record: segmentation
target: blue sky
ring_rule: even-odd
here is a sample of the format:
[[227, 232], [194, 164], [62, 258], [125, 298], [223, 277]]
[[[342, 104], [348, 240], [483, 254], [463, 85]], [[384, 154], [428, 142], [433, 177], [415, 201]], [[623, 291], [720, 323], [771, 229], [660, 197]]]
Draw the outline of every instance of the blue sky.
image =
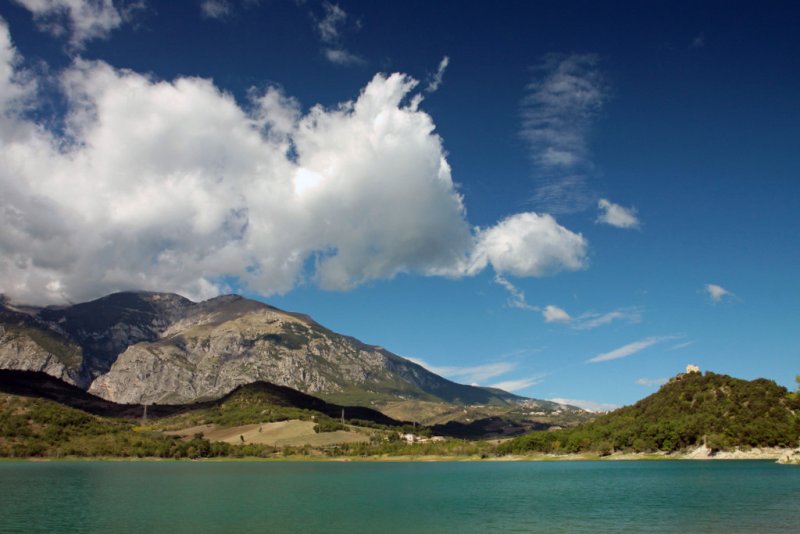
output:
[[0, 220], [0, 291], [18, 300], [43, 304], [94, 298], [110, 291], [136, 288], [180, 292], [196, 299], [235, 290], [286, 309], [308, 313], [326, 326], [409, 357], [457, 381], [499, 386], [536, 398], [568, 399], [592, 407], [633, 403], [689, 364], [744, 378], [767, 377], [789, 387], [800, 370], [799, 328], [800, 136], [798, 8], [789, 2], [506, 2], [498, 4], [451, 2], [179, 1], [103, 2], [17, 0], [0, 4]]

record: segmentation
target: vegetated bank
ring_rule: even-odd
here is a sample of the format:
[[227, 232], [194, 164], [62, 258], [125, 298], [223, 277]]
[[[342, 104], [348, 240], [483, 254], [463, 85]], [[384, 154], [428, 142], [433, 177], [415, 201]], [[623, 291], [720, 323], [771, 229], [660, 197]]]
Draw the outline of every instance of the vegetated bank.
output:
[[[41, 373], [2, 370], [0, 379], [0, 458], [193, 458], [339, 458], [343, 456], [414, 455], [468, 456], [488, 453], [491, 443], [455, 439], [434, 440], [430, 429], [394, 420], [370, 408], [334, 405], [286, 387], [260, 382], [242, 386], [221, 399], [188, 405], [150, 405], [148, 417], [142, 405], [120, 405], [93, 396], [73, 386]], [[290, 427], [306, 429], [306, 435], [279, 440], [271, 439], [268, 428], [283, 423]]]
[[505, 454], [546, 453], [569, 454], [593, 452], [605, 455], [618, 451], [641, 453], [684, 451], [704, 445], [711, 451], [768, 447], [795, 448], [800, 440], [800, 398], [772, 380], [760, 379], [748, 381], [710, 372], [703, 374], [695, 372], [678, 375], [657, 392], [636, 403], [600, 417], [594, 421], [574, 428], [554, 431], [534, 432], [498, 445], [498, 453]]
[[[0, 458], [188, 458], [343, 459], [555, 459], [634, 458], [683, 457], [676, 453], [705, 444], [712, 450], [758, 447], [796, 447], [800, 436], [800, 397], [766, 379], [747, 381], [713, 373], [680, 375], [649, 397], [577, 428], [536, 432], [504, 442], [435, 437], [435, 429], [397, 422], [368, 409], [348, 413], [345, 422], [341, 418], [341, 407], [290, 390], [263, 383], [241, 387], [222, 399], [190, 406], [171, 407], [172, 413], [159, 414], [158, 407], [152, 406], [150, 419], [130, 415], [143, 407], [115, 405], [47, 381], [47, 398], [34, 395], [29, 386], [41, 393], [41, 384], [28, 381], [0, 395]], [[269, 425], [284, 421], [318, 434], [306, 444], [302, 436], [294, 440], [268, 440]], [[219, 437], [220, 429], [229, 431], [227, 437]], [[337, 443], [336, 436], [348, 438]], [[82, 408], [67, 406], [66, 401]]]

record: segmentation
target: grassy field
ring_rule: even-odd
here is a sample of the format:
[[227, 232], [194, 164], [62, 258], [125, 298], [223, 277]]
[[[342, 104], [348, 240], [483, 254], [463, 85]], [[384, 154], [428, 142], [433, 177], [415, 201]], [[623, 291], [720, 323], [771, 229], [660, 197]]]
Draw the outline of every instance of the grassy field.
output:
[[351, 427], [351, 431], [338, 430], [333, 432], [316, 433], [314, 429], [315, 423], [311, 421], [293, 420], [256, 424], [250, 424], [223, 428], [219, 428], [214, 425], [200, 425], [174, 431], [164, 432], [169, 435], [189, 438], [201, 432], [204, 438], [212, 442], [224, 442], [234, 445], [243, 443], [252, 444], [259, 444], [280, 447], [286, 446], [297, 447], [308, 445], [312, 447], [322, 447], [345, 443], [361, 443], [370, 441], [368, 435]]

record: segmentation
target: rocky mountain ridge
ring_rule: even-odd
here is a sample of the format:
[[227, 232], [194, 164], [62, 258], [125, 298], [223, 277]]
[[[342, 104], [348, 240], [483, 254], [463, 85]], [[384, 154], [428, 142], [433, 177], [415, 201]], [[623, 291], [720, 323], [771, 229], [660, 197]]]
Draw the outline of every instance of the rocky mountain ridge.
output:
[[175, 294], [140, 292], [123, 292], [72, 306], [31, 308], [0, 301], [0, 368], [42, 371], [78, 386], [105, 399], [122, 403], [185, 403], [222, 397], [238, 386], [260, 380], [286, 386], [335, 402], [368, 405], [399, 399], [419, 399], [459, 404], [524, 405], [544, 411], [565, 410], [561, 404], [520, 397], [500, 390], [456, 384], [386, 350], [331, 331], [302, 314], [291, 313], [232, 294], [196, 303]]

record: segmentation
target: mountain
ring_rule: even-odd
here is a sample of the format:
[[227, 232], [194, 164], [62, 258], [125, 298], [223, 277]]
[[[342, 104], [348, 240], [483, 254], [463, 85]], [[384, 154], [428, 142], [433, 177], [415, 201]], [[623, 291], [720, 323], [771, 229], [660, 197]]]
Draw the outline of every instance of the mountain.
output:
[[662, 451], [671, 452], [705, 444], [711, 451], [739, 447], [796, 447], [800, 438], [800, 399], [771, 380], [759, 379], [748, 381], [710, 372], [687, 372], [674, 378], [655, 393], [630, 406], [621, 408], [578, 427], [550, 432], [535, 432], [500, 445], [501, 452], [514, 453], [530, 451], [570, 453], [592, 451], [608, 452], [621, 450], [641, 452]]
[[282, 385], [341, 404], [377, 405], [402, 398], [467, 405], [524, 406], [542, 412], [580, 411], [551, 402], [528, 399], [500, 390], [456, 384], [386, 350], [331, 331], [305, 315], [286, 312], [263, 303], [230, 294], [198, 303], [173, 294], [142, 292], [125, 292], [70, 306], [31, 308], [0, 301], [0, 368], [41, 371], [74, 384], [95, 395], [117, 403], [180, 404], [219, 398], [241, 385], [262, 381]]

